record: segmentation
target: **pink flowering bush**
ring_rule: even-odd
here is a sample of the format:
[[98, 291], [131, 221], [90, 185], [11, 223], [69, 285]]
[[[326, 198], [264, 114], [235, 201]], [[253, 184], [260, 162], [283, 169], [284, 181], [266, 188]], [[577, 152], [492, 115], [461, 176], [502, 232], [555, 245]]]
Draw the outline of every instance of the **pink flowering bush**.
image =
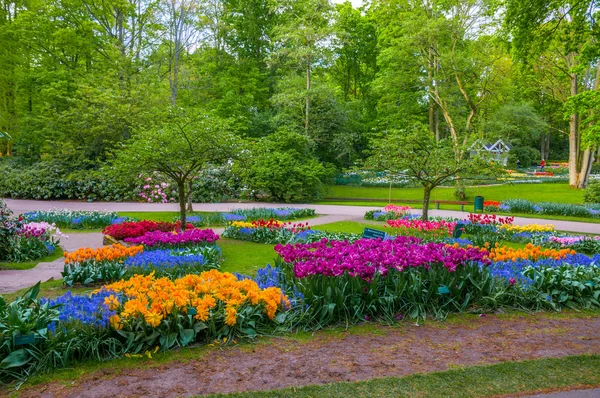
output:
[[177, 202], [177, 190], [168, 182], [164, 176], [157, 172], [155, 172], [148, 176], [139, 173], [138, 177], [140, 181], [139, 196], [144, 202], [153, 203], [160, 203]]

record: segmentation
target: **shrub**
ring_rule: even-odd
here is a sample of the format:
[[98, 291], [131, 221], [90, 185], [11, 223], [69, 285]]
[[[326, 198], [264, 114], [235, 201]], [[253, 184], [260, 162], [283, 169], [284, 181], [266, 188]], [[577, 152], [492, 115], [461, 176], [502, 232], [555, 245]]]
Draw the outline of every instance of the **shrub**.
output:
[[593, 182], [589, 184], [587, 188], [585, 189], [584, 200], [585, 203], [600, 203], [600, 181], [596, 181], [598, 182]]
[[306, 137], [300, 134], [288, 132], [279, 132], [268, 137], [262, 138], [252, 156], [250, 167], [244, 172], [249, 187], [256, 192], [265, 192], [272, 200], [287, 202], [297, 202], [313, 200], [321, 196], [326, 183], [332, 178], [333, 173], [327, 168], [312, 154], [310, 142]]

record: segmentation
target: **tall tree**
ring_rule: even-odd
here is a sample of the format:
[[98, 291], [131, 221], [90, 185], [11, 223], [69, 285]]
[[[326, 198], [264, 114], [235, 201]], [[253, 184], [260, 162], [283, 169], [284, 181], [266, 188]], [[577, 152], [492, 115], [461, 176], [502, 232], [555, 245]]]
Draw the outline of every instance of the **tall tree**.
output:
[[[516, 57], [524, 68], [540, 69], [551, 82], [564, 93], [561, 100], [564, 105], [572, 98], [577, 96], [583, 91], [594, 90], [595, 73], [595, 65], [598, 60], [598, 52], [589, 50], [597, 47], [598, 29], [594, 22], [598, 12], [598, 4], [596, 0], [583, 1], [574, 3], [562, 0], [550, 1], [537, 0], [531, 1], [509, 0], [506, 5], [506, 20], [508, 28], [514, 38], [513, 43]], [[571, 112], [569, 116], [569, 182], [571, 186], [586, 187], [589, 176], [589, 172], [597, 143], [582, 140], [582, 125], [578, 107], [567, 107]]]

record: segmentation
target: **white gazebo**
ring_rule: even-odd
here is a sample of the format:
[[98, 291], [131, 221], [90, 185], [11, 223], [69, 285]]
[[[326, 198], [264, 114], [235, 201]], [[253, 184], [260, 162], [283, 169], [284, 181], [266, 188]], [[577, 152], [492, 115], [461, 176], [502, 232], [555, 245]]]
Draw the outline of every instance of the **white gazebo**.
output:
[[478, 139], [472, 145], [469, 149], [470, 149], [471, 154], [475, 154], [488, 153], [491, 159], [492, 159], [504, 166], [506, 166], [508, 158], [508, 153], [511, 149], [511, 145], [506, 143], [501, 139], [499, 139], [493, 144], [489, 142]]

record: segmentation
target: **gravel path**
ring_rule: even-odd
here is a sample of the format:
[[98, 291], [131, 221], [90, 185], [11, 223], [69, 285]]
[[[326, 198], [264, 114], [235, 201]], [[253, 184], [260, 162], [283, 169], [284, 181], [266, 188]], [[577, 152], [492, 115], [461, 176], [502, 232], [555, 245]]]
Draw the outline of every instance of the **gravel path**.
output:
[[[240, 391], [255, 391], [256, 397], [264, 390], [346, 381], [357, 381], [390, 376], [399, 377], [412, 374], [447, 370], [452, 368], [533, 359], [600, 353], [600, 317], [554, 319], [543, 314], [532, 314], [508, 319], [493, 315], [471, 319], [466, 323], [427, 322], [419, 326], [406, 322], [394, 327], [374, 325], [362, 333], [355, 331], [335, 333], [318, 332], [310, 339], [295, 340], [289, 337], [273, 338], [253, 346], [216, 348], [199, 351], [189, 360], [153, 364], [143, 361], [150, 367], [111, 369], [109, 364], [100, 370], [70, 380], [38, 385], [21, 392], [21, 397], [58, 397], [97, 398], [136, 397], [188, 397], [213, 393], [224, 393]], [[572, 395], [557, 395], [561, 398], [568, 398]]]

